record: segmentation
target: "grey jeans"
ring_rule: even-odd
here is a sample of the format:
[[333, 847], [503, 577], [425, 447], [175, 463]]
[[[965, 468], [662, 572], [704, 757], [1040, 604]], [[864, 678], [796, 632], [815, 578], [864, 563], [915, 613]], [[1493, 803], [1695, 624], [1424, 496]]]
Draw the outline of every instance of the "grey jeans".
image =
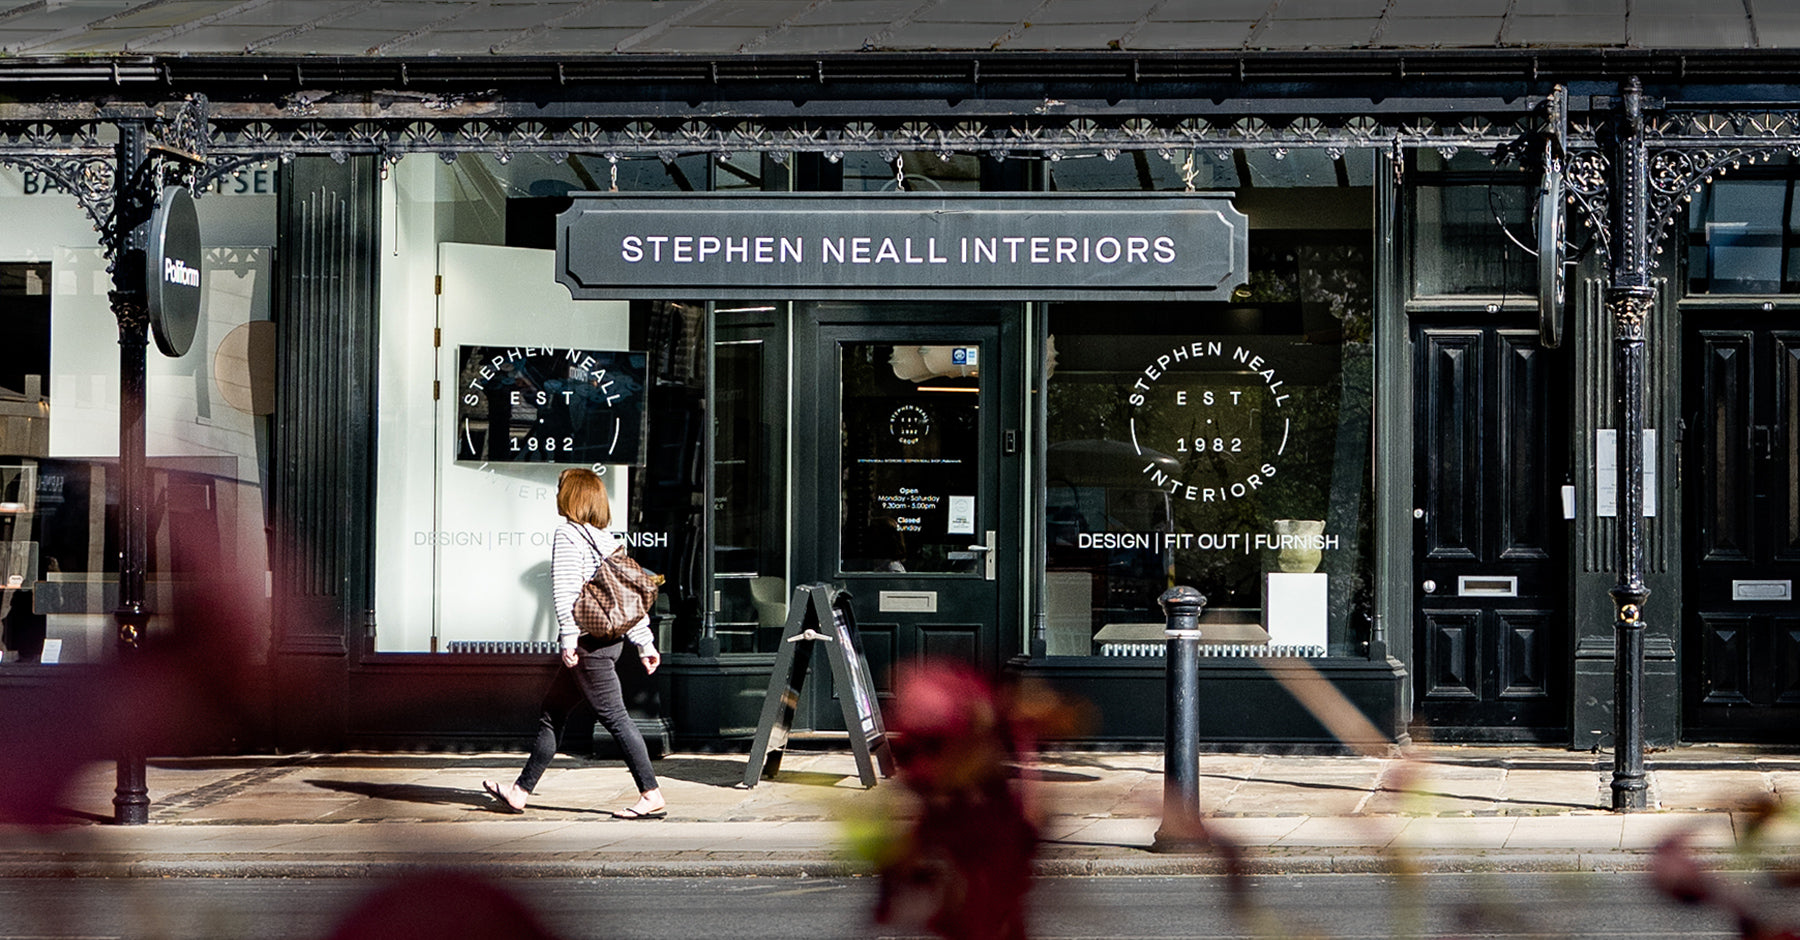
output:
[[644, 739], [628, 713], [617, 671], [617, 664], [624, 648], [625, 640], [600, 641], [584, 635], [579, 642], [579, 659], [575, 667], [561, 668], [543, 703], [537, 734], [516, 785], [532, 793], [555, 754], [562, 730], [570, 713], [584, 703], [593, 709], [600, 723], [617, 741], [623, 752], [625, 762], [639, 791], [644, 792], [659, 788]]

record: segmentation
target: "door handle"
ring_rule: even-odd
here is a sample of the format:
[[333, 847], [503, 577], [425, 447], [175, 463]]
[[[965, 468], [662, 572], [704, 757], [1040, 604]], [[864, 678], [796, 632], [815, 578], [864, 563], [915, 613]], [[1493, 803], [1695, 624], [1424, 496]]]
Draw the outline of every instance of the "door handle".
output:
[[979, 553], [983, 560], [985, 580], [992, 581], [996, 579], [996, 559], [995, 548], [996, 534], [995, 530], [985, 530], [985, 543], [972, 544], [968, 546], [968, 550]]

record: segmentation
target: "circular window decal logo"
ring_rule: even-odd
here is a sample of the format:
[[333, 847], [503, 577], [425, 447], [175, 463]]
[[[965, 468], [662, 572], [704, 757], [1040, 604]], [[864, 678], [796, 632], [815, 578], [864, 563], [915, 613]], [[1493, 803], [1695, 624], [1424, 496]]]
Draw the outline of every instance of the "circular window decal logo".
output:
[[1144, 368], [1129, 390], [1131, 442], [1145, 483], [1176, 498], [1198, 502], [1221, 502], [1244, 498], [1270, 482], [1288, 445], [1292, 419], [1282, 412], [1290, 397], [1274, 367], [1252, 349], [1226, 341], [1196, 341], [1169, 349]]
[[930, 419], [926, 410], [914, 405], [903, 405], [891, 413], [889, 421], [889, 432], [904, 445], [915, 445], [930, 432]]

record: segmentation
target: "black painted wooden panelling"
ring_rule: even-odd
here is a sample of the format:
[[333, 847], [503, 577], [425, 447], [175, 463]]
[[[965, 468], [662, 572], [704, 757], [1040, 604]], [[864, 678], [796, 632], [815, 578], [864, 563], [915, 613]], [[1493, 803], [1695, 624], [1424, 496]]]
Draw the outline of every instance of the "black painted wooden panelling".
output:
[[1556, 633], [1550, 627], [1557, 615], [1551, 611], [1531, 610], [1500, 610], [1492, 613], [1501, 636], [1502, 656], [1498, 696], [1505, 698], [1540, 698], [1549, 694], [1548, 679], [1549, 656], [1563, 656], [1563, 650], [1551, 648], [1550, 638]]
[[278, 634], [284, 647], [306, 646], [318, 651], [355, 633], [369, 600], [376, 334], [374, 259], [378, 231], [374, 201], [377, 181], [373, 161], [304, 158], [282, 167], [275, 317], [278, 334], [278, 386], [274, 421], [271, 514], [275, 522], [274, 572]]
[[974, 623], [932, 623], [919, 625], [918, 656], [925, 661], [940, 660], [952, 662], [974, 663], [979, 662], [982, 651], [982, 625]]
[[1708, 561], [1740, 561], [1749, 558], [1750, 500], [1753, 490], [1748, 452], [1751, 417], [1750, 395], [1752, 388], [1750, 338], [1748, 331], [1702, 331], [1703, 361], [1700, 390], [1704, 404], [1702, 422], [1711, 457], [1701, 495], [1699, 541], [1702, 558]]
[[1790, 706], [1800, 704], [1800, 618], [1788, 617], [1770, 617], [1775, 649], [1773, 661], [1776, 672], [1772, 680], [1774, 704]]
[[1481, 697], [1481, 644], [1479, 638], [1480, 610], [1427, 610], [1425, 644], [1426, 682], [1425, 695], [1426, 699], [1453, 699], [1478, 701]]
[[1800, 578], [1800, 524], [1795, 476], [1800, 470], [1794, 437], [1796, 383], [1800, 383], [1800, 331], [1770, 328], [1782, 320], [1763, 311], [1749, 309], [1712, 311], [1687, 337], [1691, 365], [1685, 392], [1695, 425], [1687, 456], [1692, 488], [1690, 539], [1693, 546], [1686, 575], [1689, 646], [1700, 657], [1699, 682], [1688, 690], [1687, 729], [1697, 739], [1752, 740], [1793, 743], [1800, 735], [1800, 605], [1790, 595]]
[[1778, 478], [1770, 488], [1770, 497], [1776, 504], [1770, 508], [1779, 524], [1771, 533], [1776, 540], [1773, 550], [1775, 560], [1789, 563], [1800, 562], [1800, 332], [1777, 331], [1771, 335], [1775, 348], [1774, 402], [1772, 410], [1775, 417], [1771, 431], [1774, 436], [1772, 448], [1779, 458], [1776, 471]]
[[1497, 502], [1500, 512], [1497, 550], [1499, 557], [1513, 559], [1543, 559], [1549, 557], [1548, 541], [1551, 536], [1551, 502], [1545, 498], [1546, 463], [1554, 448], [1565, 446], [1548, 438], [1549, 422], [1543, 420], [1551, 403], [1545, 401], [1549, 384], [1547, 357], [1535, 334], [1498, 333], [1497, 381], [1502, 408], [1494, 428], [1506, 471], [1491, 478], [1502, 491]]
[[1479, 332], [1431, 331], [1426, 337], [1424, 385], [1432, 390], [1425, 403], [1424, 430], [1438, 442], [1438, 459], [1426, 468], [1426, 556], [1433, 559], [1477, 559], [1481, 542], [1481, 509], [1482, 409], [1480, 381], [1482, 344]]
[[1567, 532], [1556, 491], [1566, 477], [1568, 402], [1560, 393], [1567, 358], [1542, 348], [1536, 330], [1463, 321], [1438, 325], [1416, 322], [1416, 485], [1420, 508], [1414, 564], [1418, 725], [1420, 732], [1446, 740], [1532, 739], [1560, 735], [1567, 722], [1567, 577], [1563, 565]]
[[1703, 614], [1699, 617], [1703, 633], [1701, 673], [1703, 677], [1702, 701], [1708, 704], [1749, 704], [1751, 700], [1746, 692], [1745, 661], [1744, 653], [1750, 621], [1748, 616]]

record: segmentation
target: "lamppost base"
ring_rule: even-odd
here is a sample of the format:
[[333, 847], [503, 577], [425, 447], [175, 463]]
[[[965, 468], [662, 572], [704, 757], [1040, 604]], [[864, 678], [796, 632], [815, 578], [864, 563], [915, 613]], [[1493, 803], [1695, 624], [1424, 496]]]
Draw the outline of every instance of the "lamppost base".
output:
[[1149, 851], [1164, 854], [1199, 854], [1209, 850], [1212, 846], [1199, 819], [1179, 820], [1166, 819], [1155, 835]]
[[151, 803], [146, 794], [136, 798], [116, 796], [113, 801], [115, 810], [113, 821], [115, 825], [144, 825], [148, 823]]

